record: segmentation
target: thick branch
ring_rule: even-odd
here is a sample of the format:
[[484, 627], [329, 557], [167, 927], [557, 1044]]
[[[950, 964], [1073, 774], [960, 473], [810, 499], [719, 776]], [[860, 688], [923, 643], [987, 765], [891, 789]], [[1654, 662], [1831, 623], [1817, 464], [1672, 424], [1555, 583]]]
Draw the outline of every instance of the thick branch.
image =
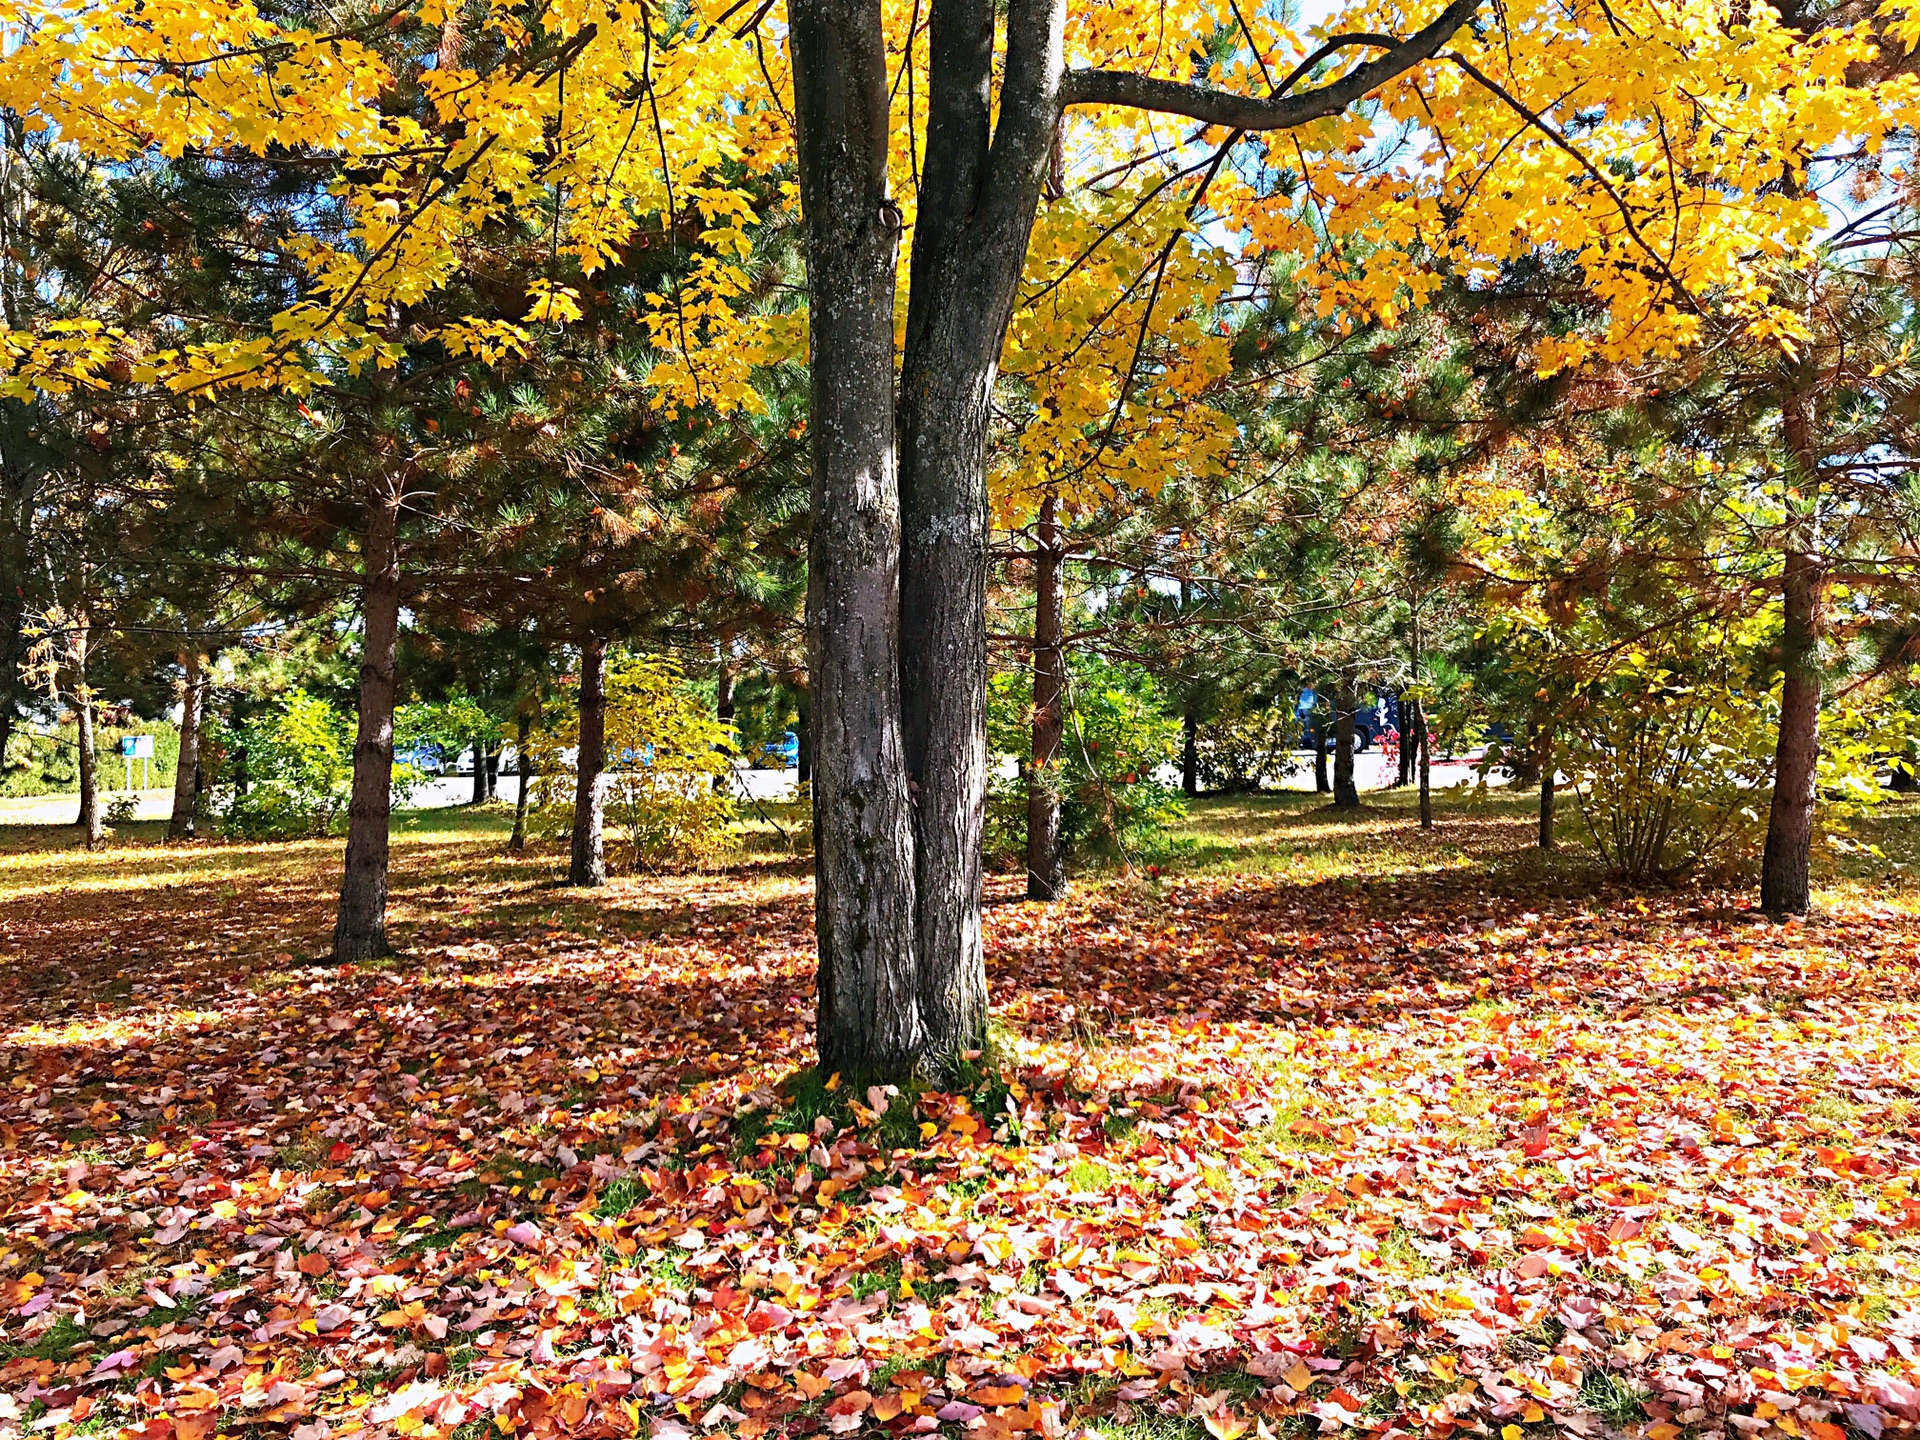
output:
[[[1479, 0], [1453, 0], [1435, 21], [1326, 86], [1301, 93], [1257, 98], [1121, 71], [1097, 70], [1069, 71], [1061, 84], [1063, 105], [1105, 104], [1180, 115], [1208, 124], [1258, 132], [1293, 128], [1343, 111], [1371, 91], [1419, 63], [1429, 59], [1474, 16]], [[1356, 43], [1377, 44], [1384, 36], [1347, 37]]]

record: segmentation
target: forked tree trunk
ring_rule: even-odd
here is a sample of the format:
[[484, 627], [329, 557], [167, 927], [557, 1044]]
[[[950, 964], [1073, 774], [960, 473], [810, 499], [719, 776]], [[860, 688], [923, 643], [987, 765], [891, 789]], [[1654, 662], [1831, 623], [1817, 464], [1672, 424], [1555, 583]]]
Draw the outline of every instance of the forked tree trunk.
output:
[[606, 705], [605, 682], [606, 637], [590, 628], [581, 640], [581, 669], [578, 702], [578, 743], [576, 757], [576, 785], [572, 824], [569, 884], [594, 888], [605, 883], [604, 828], [604, 786]]
[[[997, 0], [939, 0], [930, 7], [927, 117], [902, 365], [895, 387], [892, 316], [900, 213], [887, 196], [889, 65], [877, 0], [794, 0], [790, 8], [799, 182], [809, 265], [813, 490], [809, 636], [818, 744], [815, 760], [816, 926], [821, 955], [819, 1048], [823, 1065], [869, 1075], [945, 1071], [985, 1039], [986, 990], [979, 913], [985, 786], [985, 621], [988, 521], [984, 455], [995, 369], [1065, 103], [1139, 104], [1221, 123], [1217, 91], [1090, 71], [1070, 90], [1062, 64], [1066, 0], [1006, 0], [1004, 45], [996, 49]], [[1391, 74], [1431, 54], [1472, 15], [1473, 0], [1456, 0], [1435, 23], [1320, 93], [1232, 105], [1228, 124], [1278, 129], [1339, 112]]]
[[170, 840], [192, 839], [195, 833], [198, 801], [199, 743], [206, 685], [205, 656], [191, 647], [179, 655], [183, 671], [182, 710], [174, 791], [167, 835]]
[[398, 623], [401, 597], [398, 534], [398, 481], [374, 497], [367, 528], [363, 583], [363, 652], [359, 671], [358, 712], [346, 852], [332, 951], [335, 961], [352, 962], [376, 958], [389, 952], [385, 926], [388, 887]]
[[880, 7], [869, 0], [793, 0], [791, 22], [800, 185], [810, 298], [812, 517], [808, 609], [816, 897], [816, 936], [819, 953], [817, 1045], [822, 1069], [852, 1078], [902, 1078], [919, 1067], [925, 1048], [914, 947], [914, 842], [900, 692], [900, 496], [891, 398], [894, 393], [893, 303], [901, 216], [888, 194], [889, 76]]
[[98, 847], [105, 839], [104, 822], [98, 783], [98, 761], [95, 732], [95, 708], [87, 671], [89, 657], [90, 619], [84, 610], [78, 616], [72, 651], [74, 661], [79, 809], [76, 824], [80, 827], [87, 849]]
[[1064, 548], [1057, 516], [1058, 498], [1051, 492], [1042, 500], [1035, 536], [1034, 565], [1035, 622], [1032, 651], [1032, 752], [1027, 775], [1027, 894], [1030, 899], [1048, 901], [1060, 898], [1066, 889], [1066, 870], [1061, 828], [1059, 760], [1064, 728], [1066, 661], [1064, 645]]
[[531, 717], [523, 711], [517, 716], [516, 749], [516, 763], [518, 782], [513, 826], [508, 845], [509, 852], [517, 854], [525, 852], [526, 828], [532, 776], [532, 764], [528, 749], [531, 731]]
[[900, 386], [902, 539], [901, 583], [903, 736], [915, 794], [916, 959], [926, 1061], [922, 1068], [939, 1074], [985, 1042], [987, 992], [980, 918], [982, 843], [987, 774], [985, 605], [989, 528], [985, 449], [997, 366], [1043, 184], [1049, 173], [1060, 101], [1065, 0], [1011, 0], [1005, 10], [1004, 73], [993, 108], [995, 0], [944, 0], [931, 8], [926, 164], [920, 185]]
[[1334, 807], [1344, 809], [1358, 808], [1359, 803], [1354, 774], [1355, 710], [1350, 686], [1343, 680], [1336, 688], [1334, 694], [1335, 728], [1335, 750], [1333, 783]]

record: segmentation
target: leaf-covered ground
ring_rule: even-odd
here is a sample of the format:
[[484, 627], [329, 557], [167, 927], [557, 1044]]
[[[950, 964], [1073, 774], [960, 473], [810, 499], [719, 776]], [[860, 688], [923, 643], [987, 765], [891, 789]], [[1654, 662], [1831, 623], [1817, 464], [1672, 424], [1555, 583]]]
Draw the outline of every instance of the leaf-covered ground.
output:
[[804, 867], [765, 860], [716, 877], [621, 882], [592, 897], [551, 887], [552, 860], [507, 861], [496, 816], [420, 818], [397, 852], [397, 961], [334, 969], [303, 963], [323, 939], [334, 848], [131, 845], [91, 857], [20, 831], [0, 859], [0, 1433], [172, 1436], [687, 1436], [1122, 1434], [1144, 1440], [1362, 1432], [1385, 1435], [1875, 1438], [1920, 1422], [1920, 921], [1902, 873], [1876, 857], [1803, 925], [1766, 924], [1735, 894], [1636, 895], [1594, 887], [1574, 861], [1533, 862], [1520, 815], [1451, 816], [1427, 839], [1395, 808], [1339, 823], [1299, 804], [1220, 806], [1157, 882], [1087, 884], [1070, 903], [1032, 907], [998, 885], [987, 916], [998, 1047], [972, 1094], [896, 1097], [808, 1080], [811, 957]]

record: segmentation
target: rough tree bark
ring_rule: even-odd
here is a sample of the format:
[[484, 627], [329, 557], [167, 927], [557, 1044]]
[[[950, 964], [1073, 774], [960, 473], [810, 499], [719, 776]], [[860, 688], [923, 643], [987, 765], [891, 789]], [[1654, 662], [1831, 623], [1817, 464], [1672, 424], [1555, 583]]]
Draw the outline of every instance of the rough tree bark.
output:
[[979, 915], [985, 784], [985, 598], [988, 530], [984, 448], [994, 375], [1061, 114], [1071, 104], [1132, 106], [1247, 130], [1284, 129], [1340, 112], [1393, 75], [1430, 56], [1473, 15], [1475, 0], [1454, 0], [1435, 22], [1318, 90], [1257, 99], [1115, 71], [1063, 71], [1064, 0], [1007, 0], [999, 89], [994, 95], [996, 0], [933, 0], [930, 15], [926, 144], [899, 386], [893, 374], [892, 313], [899, 212], [886, 195], [889, 76], [876, 0], [793, 0], [792, 23], [799, 174], [811, 294], [813, 531], [809, 624], [815, 732], [816, 923], [821, 959], [819, 1048], [824, 1066], [867, 1074], [941, 1073], [984, 1040], [986, 990]]
[[1810, 903], [1810, 866], [1820, 746], [1819, 711], [1823, 680], [1820, 652], [1820, 609], [1824, 585], [1817, 550], [1817, 493], [1818, 475], [1814, 407], [1814, 379], [1804, 364], [1796, 367], [1782, 397], [1783, 433], [1800, 494], [1789, 521], [1782, 572], [1783, 624], [1781, 644], [1782, 692], [1772, 800], [1762, 861], [1761, 908], [1772, 916], [1807, 913]]
[[1358, 808], [1359, 800], [1354, 776], [1355, 728], [1355, 703], [1350, 685], [1344, 679], [1335, 687], [1334, 698], [1335, 726], [1335, 750], [1333, 783], [1334, 807], [1344, 809]]
[[205, 657], [197, 648], [190, 646], [179, 656], [183, 671], [182, 712], [174, 791], [167, 835], [171, 841], [194, 838], [198, 798], [199, 742], [206, 686]]
[[362, 597], [363, 651], [359, 669], [358, 714], [348, 818], [348, 835], [332, 952], [335, 961], [350, 962], [376, 958], [389, 952], [385, 926], [389, 863], [391, 785], [394, 750], [394, 714], [397, 685], [397, 638], [401, 597], [398, 513], [402, 490], [397, 478], [372, 495], [366, 532]]
[[915, 233], [900, 389], [902, 532], [901, 576], [903, 729], [910, 775], [915, 783], [916, 958], [927, 1067], [939, 1072], [984, 1041], [987, 996], [980, 922], [982, 832], [986, 786], [985, 703], [986, 655], [985, 612], [989, 525], [984, 453], [993, 384], [1034, 217], [1049, 170], [1060, 107], [1065, 0], [1010, 0], [997, 123], [991, 109], [996, 7], [992, 0], [942, 0], [931, 9], [926, 161]]
[[576, 758], [576, 788], [572, 822], [569, 884], [594, 888], [606, 882], [604, 849], [605, 681], [606, 637], [590, 627], [581, 639], [581, 669], [578, 702], [578, 742]]
[[1061, 898], [1066, 888], [1066, 865], [1061, 833], [1061, 811], [1058, 766], [1063, 735], [1066, 668], [1064, 641], [1064, 549], [1058, 517], [1058, 496], [1050, 492], [1042, 501], [1035, 531], [1034, 566], [1035, 621], [1032, 648], [1032, 749], [1027, 778], [1027, 894], [1030, 899], [1048, 901]]
[[76, 824], [81, 828], [85, 845], [91, 850], [104, 842], [105, 834], [98, 782], [98, 761], [95, 733], [95, 707], [87, 673], [90, 643], [90, 618], [84, 609], [77, 613], [71, 650], [74, 664], [79, 808]]
[[518, 782], [513, 826], [507, 847], [510, 853], [524, 853], [526, 841], [526, 828], [532, 776], [531, 759], [528, 750], [532, 725], [530, 716], [523, 711], [517, 717], [516, 744], [516, 762]]
[[902, 1077], [919, 1068], [925, 1049], [914, 949], [914, 844], [900, 695], [900, 503], [894, 428], [893, 301], [901, 217], [887, 190], [889, 76], [880, 9], [872, 0], [794, 0], [791, 15], [799, 173], [810, 295], [812, 518], [808, 610], [819, 977], [817, 1038], [821, 1067], [857, 1078]]

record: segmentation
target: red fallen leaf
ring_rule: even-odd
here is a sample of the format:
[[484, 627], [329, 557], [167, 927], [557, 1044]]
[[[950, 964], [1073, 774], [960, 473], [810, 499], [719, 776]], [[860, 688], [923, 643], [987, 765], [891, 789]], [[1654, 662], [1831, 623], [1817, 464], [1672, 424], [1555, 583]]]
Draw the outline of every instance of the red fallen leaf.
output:
[[315, 1277], [327, 1274], [332, 1267], [330, 1262], [326, 1256], [317, 1252], [313, 1252], [302, 1256], [297, 1263], [298, 1272], [311, 1277]]
[[854, 1415], [863, 1413], [872, 1405], [874, 1398], [870, 1393], [864, 1390], [855, 1390], [835, 1398], [826, 1406], [827, 1413], [831, 1415]]
[[345, 1141], [337, 1141], [330, 1147], [327, 1156], [329, 1163], [338, 1165], [350, 1159], [354, 1153], [354, 1147]]

